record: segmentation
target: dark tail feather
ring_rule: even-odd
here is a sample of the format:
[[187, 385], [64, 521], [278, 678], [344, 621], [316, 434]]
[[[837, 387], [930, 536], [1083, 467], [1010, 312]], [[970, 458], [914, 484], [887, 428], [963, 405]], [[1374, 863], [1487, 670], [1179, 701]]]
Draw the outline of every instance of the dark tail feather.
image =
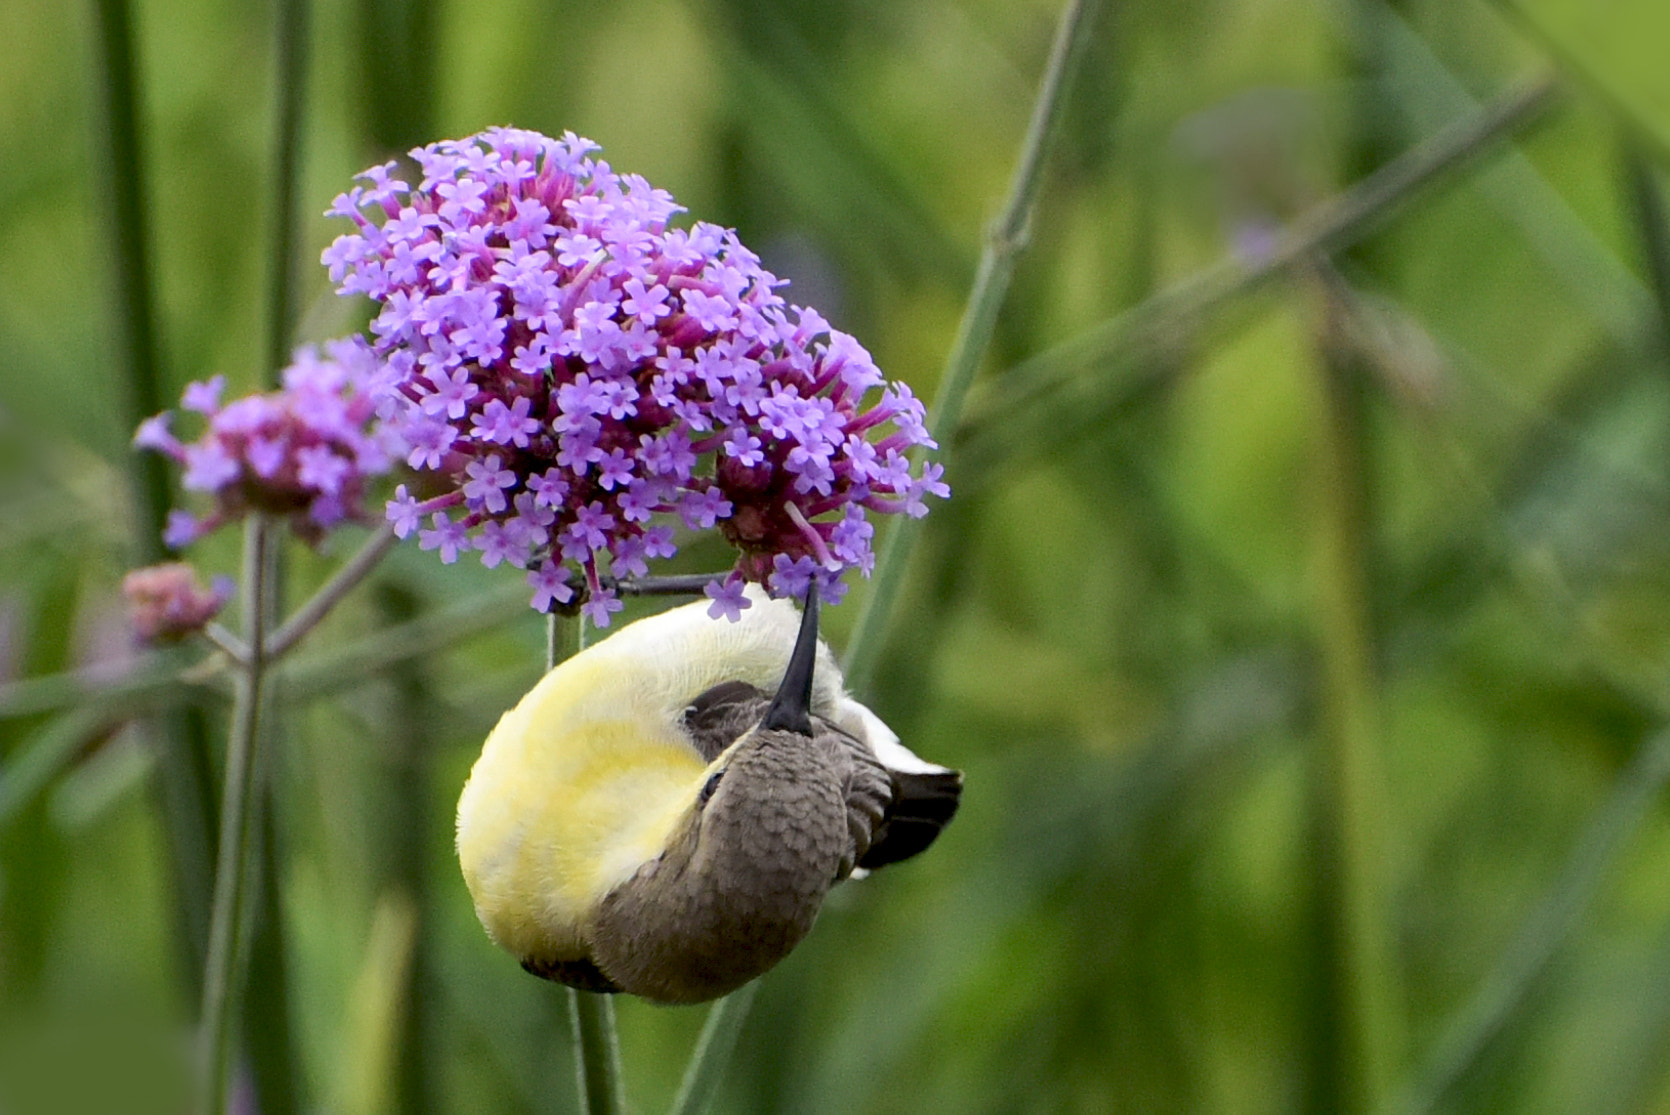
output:
[[861, 868], [873, 869], [914, 856], [929, 847], [957, 812], [962, 788], [962, 774], [956, 771], [908, 772], [890, 770], [896, 790], [893, 802], [876, 831], [870, 847], [856, 865]]

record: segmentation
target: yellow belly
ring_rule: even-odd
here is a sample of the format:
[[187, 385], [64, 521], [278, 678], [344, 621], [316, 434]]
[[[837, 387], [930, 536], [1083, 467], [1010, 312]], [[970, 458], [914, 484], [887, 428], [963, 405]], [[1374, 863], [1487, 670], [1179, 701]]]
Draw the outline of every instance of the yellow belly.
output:
[[589, 913], [606, 894], [664, 848], [679, 817], [692, 806], [706, 768], [700, 757], [671, 727], [634, 720], [580, 720], [563, 714], [537, 689], [503, 717], [487, 741], [460, 798], [458, 820], [458, 850], [463, 873], [483, 925], [497, 943], [519, 957], [569, 959], [585, 954], [581, 936]]

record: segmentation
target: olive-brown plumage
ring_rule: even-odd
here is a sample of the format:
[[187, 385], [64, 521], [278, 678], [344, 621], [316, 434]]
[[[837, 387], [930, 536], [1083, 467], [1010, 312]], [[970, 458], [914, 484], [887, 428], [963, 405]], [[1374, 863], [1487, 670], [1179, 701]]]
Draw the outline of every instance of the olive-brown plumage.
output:
[[[593, 991], [624, 990], [661, 1003], [698, 1002], [728, 993], [778, 963], [809, 931], [829, 889], [857, 869], [881, 866], [923, 850], [956, 811], [961, 775], [914, 758], [869, 711], [840, 692], [838, 671], [817, 638], [815, 601], [805, 612], [792, 654], [781, 646], [763, 670], [754, 654], [761, 639], [786, 637], [781, 613], [757, 633], [721, 632], [720, 638], [739, 639], [705, 669], [655, 680], [656, 705], [680, 702], [669, 733], [688, 751], [691, 775], [671, 782], [645, 774], [639, 801], [626, 777], [552, 821], [547, 810], [519, 824], [498, 816], [479, 824], [493, 803], [476, 782], [505, 784], [481, 771], [502, 732], [523, 750], [595, 750], [594, 738], [616, 739], [621, 729], [603, 710], [548, 734], [540, 731], [544, 715], [504, 721], [489, 742], [460, 804], [459, 853], [485, 926], [535, 974]], [[566, 846], [590, 839], [613, 866], [595, 879], [562, 855]], [[700, 652], [707, 629], [687, 614], [664, 628], [673, 642], [698, 634], [680, 653]], [[534, 891], [542, 884], [579, 901], [545, 902]], [[635, 841], [644, 854], [616, 857], [615, 848]], [[632, 815], [639, 811], [656, 821], [648, 837]], [[528, 833], [548, 829], [557, 837], [528, 841]], [[607, 801], [590, 819], [583, 803]], [[676, 694], [678, 686], [698, 684], [700, 692]], [[756, 608], [787, 607], [760, 597]], [[781, 680], [773, 694], [757, 682]]]

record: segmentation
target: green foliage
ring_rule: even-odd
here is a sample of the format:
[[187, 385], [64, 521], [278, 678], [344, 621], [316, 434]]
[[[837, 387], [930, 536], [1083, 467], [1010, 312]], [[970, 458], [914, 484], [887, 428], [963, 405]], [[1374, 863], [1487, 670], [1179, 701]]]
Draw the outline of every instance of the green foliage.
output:
[[[810, 939], [761, 985], [714, 1109], [741, 1112], [1258, 1112], [1351, 1109], [1648, 1111], [1670, 1107], [1670, 904], [1664, 756], [1670, 620], [1670, 355], [1664, 207], [1670, 131], [1663, 4], [1190, 1], [1108, 6], [1083, 69], [964, 427], [945, 439], [954, 498], [926, 520], [863, 697], [920, 753], [966, 769], [965, 811], [930, 854], [838, 891]], [[227, 687], [163, 685], [181, 661], [111, 684], [126, 650], [116, 589], [144, 514], [130, 490], [128, 341], [119, 311], [93, 6], [11, 0], [0, 22], [15, 48], [0, 71], [0, 785], [0, 1110], [180, 1110], [207, 912], [192, 731], [223, 754]], [[991, 220], [1004, 200], [1058, 14], [1055, 2], [643, 0], [604, 4], [314, 4], [298, 173], [297, 341], [338, 336], [364, 319], [313, 263], [335, 231], [319, 214], [355, 171], [404, 147], [498, 123], [585, 134], [705, 218], [727, 222], [894, 376], [933, 398]], [[455, 798], [482, 738], [540, 671], [544, 631], [511, 576], [398, 550], [271, 681], [284, 707], [263, 770], [272, 820], [253, 874], [257, 925], [243, 1027], [264, 1112], [566, 1112], [575, 1106], [565, 1000], [492, 947], [475, 921], [450, 848]], [[275, 23], [266, 8], [197, 2], [136, 5], [139, 103], [163, 394], [218, 372], [246, 391], [266, 382]], [[1438, 182], [1408, 187], [1261, 272], [1274, 233], [1306, 224], [1370, 172], [1501, 103], [1555, 66], [1565, 96], [1466, 141]], [[665, 1109], [702, 1025], [703, 1012], [624, 1003], [619, 1020], [630, 1108]], [[324, 583], [356, 539], [286, 564], [290, 601]], [[825, 619], [838, 646], [863, 605], [864, 586]], [[197, 558], [231, 573], [234, 544], [216, 539]]]

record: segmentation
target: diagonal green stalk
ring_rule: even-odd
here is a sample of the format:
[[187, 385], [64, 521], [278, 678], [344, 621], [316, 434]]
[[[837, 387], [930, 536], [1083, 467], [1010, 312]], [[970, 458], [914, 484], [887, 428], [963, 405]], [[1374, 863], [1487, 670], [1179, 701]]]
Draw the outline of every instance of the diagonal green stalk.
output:
[[257, 513], [246, 522], [240, 598], [250, 656], [238, 671], [227, 750], [215, 886], [202, 1000], [198, 1101], [199, 1109], [212, 1115], [227, 1111], [227, 1084], [239, 977], [235, 961], [245, 950], [249, 856], [259, 796], [255, 791], [265, 664], [264, 646], [265, 587], [270, 524]]
[[[989, 231], [973, 285], [928, 418], [929, 433], [937, 440], [946, 442], [959, 423], [966, 396], [989, 345], [1019, 257], [1027, 245], [1033, 212], [1041, 189], [1043, 171], [1060, 129], [1072, 80], [1092, 40], [1101, 6], [1099, 0], [1071, 0], [1062, 15], [1004, 209]], [[903, 569], [920, 531], [920, 520], [906, 518], [893, 524], [879, 554], [870, 592], [856, 622], [844, 664], [849, 686], [864, 689], [881, 651], [881, 635], [885, 631], [902, 579]]]
[[1670, 730], [1660, 730], [1644, 742], [1578, 841], [1560, 875], [1477, 989], [1451, 1018], [1416, 1071], [1385, 1111], [1406, 1115], [1418, 1115], [1436, 1109], [1476, 1063], [1494, 1038], [1509, 1025], [1594, 901], [1607, 874], [1628, 841], [1652, 815], [1654, 805], [1670, 780]]
[[392, 548], [397, 540], [390, 524], [385, 523], [365, 541], [357, 552], [267, 639], [265, 654], [271, 662], [280, 659], [319, 624], [343, 597], [363, 580]]
[[1641, 246], [1640, 255], [1648, 275], [1657, 317], [1660, 354], [1670, 355], [1670, 218], [1654, 167], [1639, 142], [1627, 137], [1623, 146], [1622, 162], [1634, 218]]
[[[24, 679], [0, 685], [0, 721], [47, 712], [97, 713], [104, 723], [115, 723], [140, 714], [229, 695], [231, 688], [225, 676], [248, 652], [239, 638], [240, 657], [218, 654], [193, 662], [189, 647], [152, 652], [119, 676], [107, 677], [95, 670], [79, 670]], [[346, 688], [394, 664], [446, 648], [525, 613], [528, 591], [519, 585], [484, 592], [356, 640], [282, 665], [287, 704], [310, 700]], [[293, 652], [297, 642], [279, 639], [284, 627], [268, 639], [267, 666], [275, 669], [280, 652]], [[329, 593], [336, 601], [350, 588], [334, 576], [315, 596]]]
[[697, 1115], [707, 1104], [721, 1081], [724, 1069], [737, 1043], [742, 1026], [758, 990], [759, 980], [754, 980], [715, 1004], [705, 1020], [689, 1065], [670, 1109], [670, 1115]]
[[[1541, 117], [1559, 91], [1555, 79], [1544, 78], [1520, 87], [1403, 153], [1342, 193], [1307, 210], [1287, 228], [1270, 251], [1251, 261], [1231, 256], [1163, 290], [1138, 305], [1010, 369], [956, 433], [960, 481], [965, 488], [989, 478], [998, 464], [1013, 465], [1017, 446], [1060, 444], [1099, 426], [1121, 401], [1141, 391], [1161, 368], [1184, 365], [1154, 359], [1169, 346], [1198, 342], [1199, 329], [1213, 314], [1318, 255], [1338, 251], [1359, 242], [1417, 192], [1474, 161]], [[1106, 373], [1092, 379], [1082, 374], [1093, 367]]]
[[[613, 1001], [610, 996], [566, 988], [568, 1008], [575, 1041], [576, 1077], [581, 1107], [588, 1115], [618, 1115], [625, 1110], [624, 1089]], [[557, 616], [552, 612], [547, 621], [546, 670], [554, 668], [559, 661]], [[586, 618], [582, 615], [575, 618], [576, 633], [575, 652], [585, 649], [587, 642]]]
[[167, 689], [183, 681], [182, 675], [192, 669], [191, 653], [187, 648], [172, 647], [150, 652], [120, 673], [113, 673], [106, 668], [85, 667], [63, 672], [22, 678], [0, 685], [0, 721], [69, 709], [81, 710], [123, 707], [150, 699], [166, 699]]
[[[967, 393], [992, 337], [1019, 256], [1025, 248], [1045, 166], [1057, 135], [1074, 75], [1088, 49], [1101, 7], [1100, 0], [1070, 0], [1062, 15], [1004, 210], [990, 229], [971, 292], [927, 421], [931, 435], [942, 440], [957, 426]], [[862, 689], [876, 660], [905, 564], [918, 535], [918, 521], [907, 519], [894, 524], [879, 555], [871, 587], [849, 643], [845, 672], [850, 687]], [[755, 993], [752, 986], [714, 1003], [672, 1106], [675, 1115], [697, 1115], [706, 1108], [722, 1079]]]

